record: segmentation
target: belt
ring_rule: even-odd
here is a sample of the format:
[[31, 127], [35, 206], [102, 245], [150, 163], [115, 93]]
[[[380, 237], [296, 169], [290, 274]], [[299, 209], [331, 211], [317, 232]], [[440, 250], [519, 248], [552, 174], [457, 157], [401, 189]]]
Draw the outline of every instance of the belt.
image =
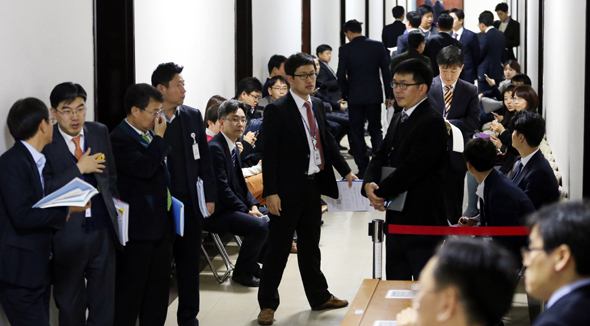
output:
[[314, 173], [314, 174], [307, 175], [307, 179], [310, 180], [314, 180], [317, 174], [318, 173]]

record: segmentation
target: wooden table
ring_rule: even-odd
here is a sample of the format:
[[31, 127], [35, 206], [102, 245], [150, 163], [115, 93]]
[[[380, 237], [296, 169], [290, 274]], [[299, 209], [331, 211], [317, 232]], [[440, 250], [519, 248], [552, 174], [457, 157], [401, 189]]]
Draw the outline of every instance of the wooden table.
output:
[[404, 309], [412, 306], [412, 299], [391, 299], [386, 297], [389, 290], [410, 290], [412, 284], [418, 282], [406, 281], [382, 281], [375, 279], [365, 279], [360, 287], [343, 321], [342, 326], [374, 326], [376, 321], [395, 321], [397, 313]]

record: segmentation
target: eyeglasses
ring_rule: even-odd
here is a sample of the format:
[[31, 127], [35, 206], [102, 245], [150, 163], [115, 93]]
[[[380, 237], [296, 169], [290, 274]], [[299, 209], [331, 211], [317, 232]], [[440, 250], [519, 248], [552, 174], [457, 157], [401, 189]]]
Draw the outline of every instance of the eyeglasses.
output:
[[399, 83], [395, 82], [391, 82], [391, 86], [394, 90], [397, 86], [398, 87], [402, 90], [406, 90], [408, 86], [417, 85], [422, 85], [417, 83], [413, 84]]
[[149, 114], [153, 116], [154, 117], [158, 116], [159, 114], [160, 116], [163, 111], [163, 109], [160, 109], [152, 113], [150, 113], [144, 109], [141, 110], [144, 111]]
[[86, 107], [75, 110], [65, 109], [67, 110], [60, 111], [56, 109], [56, 113], [57, 112], [61, 114], [65, 117], [71, 118], [72, 116], [76, 115], [76, 116], [85, 114], [86, 108], [84, 108]]
[[259, 100], [261, 97], [261, 95], [259, 95], [247, 94], [256, 100]]
[[310, 73], [312, 74], [308, 74], [292, 75], [300, 78], [300, 80], [315, 79], [316, 79], [317, 75], [317, 73]]
[[243, 119], [238, 118], [234, 118], [228, 119], [230, 118], [225, 118], [222, 120], [226, 120], [231, 122], [237, 125], [238, 124], [240, 123], [245, 124], [247, 123], [247, 119], [243, 118]]
[[527, 260], [528, 259], [531, 252], [534, 251], [542, 251], [546, 250], [542, 247], [534, 248], [525, 247], [521, 247], [521, 249], [520, 249], [523, 260]]
[[289, 89], [286, 87], [280, 87], [276, 86], [278, 87], [272, 87], [273, 90], [278, 91], [286, 91]]

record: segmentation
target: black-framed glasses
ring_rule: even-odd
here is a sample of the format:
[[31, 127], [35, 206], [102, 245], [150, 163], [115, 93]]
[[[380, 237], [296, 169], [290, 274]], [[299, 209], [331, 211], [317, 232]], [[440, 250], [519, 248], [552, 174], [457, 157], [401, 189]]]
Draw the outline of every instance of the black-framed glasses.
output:
[[408, 86], [418, 85], [422, 85], [420, 83], [416, 83], [412, 84], [403, 83], [391, 82], [391, 86], [394, 90], [397, 86], [398, 87], [402, 90], [406, 90]]
[[532, 251], [543, 251], [546, 249], [542, 247], [535, 247], [531, 248], [527, 246], [523, 246], [525, 247], [521, 247], [520, 251], [523, 259], [528, 259], [529, 256]]
[[231, 122], [237, 125], [239, 123], [245, 124], [247, 123], [247, 119], [243, 118], [225, 118], [223, 119]]
[[248, 95], [252, 97], [256, 100], [258, 100], [263, 96], [259, 95], [254, 95], [252, 93], [248, 94]]
[[151, 113], [144, 109], [141, 110], [144, 111], [149, 114], [153, 116], [154, 117], [158, 116], [159, 114], [160, 116], [163, 111], [163, 109], [160, 109], [152, 113]]
[[66, 117], [70, 118], [75, 115], [77, 116], [82, 115], [85, 113], [86, 109], [86, 107], [82, 108], [80, 108], [76, 110], [72, 110], [68, 109], [61, 111], [60, 111], [56, 109], [56, 111]]
[[310, 73], [312, 74], [308, 74], [292, 75], [298, 77], [302, 80], [313, 79], [311, 80], [316, 79], [316, 78], [318, 74], [316, 73]]

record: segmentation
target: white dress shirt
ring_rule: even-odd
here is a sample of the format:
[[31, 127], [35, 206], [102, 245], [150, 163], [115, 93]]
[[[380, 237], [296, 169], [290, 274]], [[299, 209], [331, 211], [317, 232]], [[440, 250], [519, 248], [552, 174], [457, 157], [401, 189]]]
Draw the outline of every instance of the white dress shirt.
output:
[[162, 111], [161, 115], [164, 117], [167, 122], [167, 123], [171, 123], [175, 118], [177, 115], [179, 108], [179, 106], [178, 105], [175, 109], [173, 114], [170, 118], [166, 115], [164, 111]]
[[462, 26], [458, 31], [454, 31], [453, 38], [455, 38], [455, 34], [457, 35], [456, 39], [459, 40], [461, 39], [462, 34], [464, 30], [464, 29]]
[[476, 191], [476, 195], [483, 200], [484, 200], [484, 193], [485, 185], [485, 181], [489, 175], [489, 173], [483, 180], [481, 184], [479, 184]]
[[418, 106], [428, 98], [426, 97], [423, 99], [415, 105], [406, 110], [405, 108], [404, 111], [408, 117], [413, 113], [417, 106]]
[[143, 136], [147, 136], [150, 142], [154, 139], [153, 138], [149, 131], [145, 132], [145, 133], [136, 128], [128, 122], [128, 121], [125, 117], [125, 122], [143, 138]]
[[[307, 116], [307, 108], [304, 106], [305, 102], [309, 102], [313, 112], [313, 104], [309, 95], [306, 101], [297, 95], [290, 89], [289, 91], [294, 99], [296, 105], [299, 111], [304, 123], [305, 132], [309, 148], [309, 158], [308, 175], [310, 175], [321, 172], [315, 159], [315, 150], [312, 141], [312, 136], [308, 127], [310, 127], [309, 122]], [[317, 133], [316, 138], [319, 142], [319, 134], [320, 132], [316, 121], [316, 131]]]
[[539, 151], [539, 148], [533, 152], [520, 160], [524, 168], [526, 165], [534, 155], [535, 154]]
[[[441, 85], [443, 93], [443, 98], [446, 91], [445, 89], [447, 86], [442, 78], [443, 77], [439, 75], [439, 77], [441, 81]], [[458, 80], [456, 81], [451, 86], [450, 92], [454, 94], [455, 87]]]
[[80, 148], [84, 154], [85, 144], [84, 128], [82, 128], [79, 134], [75, 136], [71, 136], [67, 134], [60, 129], [62, 128], [58, 126], [58, 129], [60, 133], [64, 139], [68, 148], [72, 155], [76, 156], [75, 155], [76, 144], [74, 143], [73, 139], [79, 135], [81, 135], [80, 140]]
[[230, 153], [231, 154], [234, 149], [236, 146], [237, 145], [228, 138], [221, 130], [220, 132], [224, 137], [227, 143]]

